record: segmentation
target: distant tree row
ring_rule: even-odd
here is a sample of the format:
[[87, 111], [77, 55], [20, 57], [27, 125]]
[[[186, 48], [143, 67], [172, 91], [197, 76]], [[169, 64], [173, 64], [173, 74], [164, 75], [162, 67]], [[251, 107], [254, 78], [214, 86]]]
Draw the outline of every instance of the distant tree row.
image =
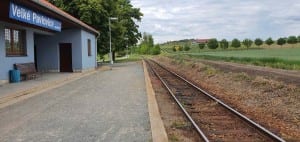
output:
[[[256, 38], [253, 42], [252, 40], [247, 38], [242, 41], [241, 41], [237, 39], [236, 38], [231, 41], [231, 47], [238, 48], [242, 46], [243, 44], [247, 49], [249, 48], [254, 44], [259, 47], [264, 43], [268, 45], [269, 46], [275, 43], [276, 42], [278, 46], [279, 45], [281, 46], [288, 43], [293, 45], [298, 43], [299, 42], [300, 44], [300, 36], [296, 37], [297, 36], [290, 36], [287, 38], [278, 38], [277, 41], [275, 41], [270, 37], [264, 41], [262, 39], [258, 38]], [[210, 39], [207, 44], [203, 43], [201, 43], [199, 44], [199, 48], [202, 49], [206, 46], [211, 49], [215, 49], [219, 47], [223, 49], [227, 49], [229, 47], [229, 43], [226, 39], [222, 39], [221, 41], [216, 40], [218, 39], [212, 38], [214, 39]]]
[[183, 45], [185, 46], [176, 45], [172, 47], [172, 49], [174, 52], [179, 51], [184, 51], [182, 50], [186, 51], [189, 51], [191, 49], [189, 45], [187, 44]]
[[138, 51], [136, 51], [140, 54], [144, 54], [145, 56], [145, 54], [156, 55], [160, 54], [160, 47], [157, 43], [157, 45], [154, 45], [154, 41], [152, 35], [150, 34], [144, 33], [143, 36], [141, 43], [139, 46]]

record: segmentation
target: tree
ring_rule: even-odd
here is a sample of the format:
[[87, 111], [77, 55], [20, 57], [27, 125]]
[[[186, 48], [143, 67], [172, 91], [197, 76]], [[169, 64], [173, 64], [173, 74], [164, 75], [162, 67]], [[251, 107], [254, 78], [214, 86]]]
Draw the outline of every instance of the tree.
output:
[[141, 40], [141, 45], [144, 44], [148, 47], [151, 48], [154, 46], [154, 41], [152, 35], [145, 32], [143, 34], [142, 42]]
[[287, 40], [288, 45], [289, 44], [293, 44], [293, 45], [297, 43], [298, 42], [296, 36], [289, 36]]
[[[152, 54], [152, 50], [154, 50], [151, 48], [154, 48], [154, 41], [151, 34], [149, 34], [145, 32], [143, 34], [142, 42], [141, 40], [140, 47], [140, 54]], [[160, 51], [160, 48], [159, 49]]]
[[159, 45], [158, 44], [154, 46], [155, 47], [150, 49], [150, 54], [152, 55], [156, 55], [160, 54], [161, 50]]
[[246, 46], [247, 50], [250, 46], [251, 48], [251, 46], [253, 43], [254, 42], [250, 39], [247, 39], [247, 38], [243, 40], [243, 45]]
[[268, 46], [269, 44], [269, 48], [271, 44], [272, 45], [274, 42], [270, 36], [265, 42]]
[[254, 42], [256, 46], [257, 45], [259, 47], [263, 44], [263, 40], [259, 38], [256, 38]]
[[185, 44], [184, 49], [184, 51], [189, 51], [190, 49], [189, 45], [187, 44]]
[[204, 49], [205, 45], [205, 43], [199, 43], [199, 45], [198, 45], [200, 49]]
[[282, 48], [282, 45], [286, 44], [286, 42], [285, 38], [280, 38], [277, 40], [277, 44], [281, 46]]
[[140, 54], [145, 54], [143, 55], [148, 54], [150, 53], [150, 49], [146, 44], [142, 44], [141, 46], [140, 44], [139, 53]]
[[226, 39], [222, 39], [220, 42], [220, 47], [223, 49], [227, 49], [229, 45], [228, 41]]
[[213, 38], [215, 39], [210, 39], [207, 44], [207, 45], [210, 49], [214, 49], [218, 48], [218, 43], [217, 39]]
[[115, 21], [111, 23], [112, 36], [112, 48], [113, 54], [118, 51], [122, 51], [126, 49], [126, 46], [134, 46], [138, 42], [142, 35], [138, 30], [139, 26], [135, 23], [138, 21], [141, 21], [142, 14], [139, 8], [134, 8], [130, 0], [77, 0], [47, 0], [53, 4], [77, 18], [91, 26], [100, 31], [101, 35], [97, 40], [98, 44], [98, 54], [103, 55], [109, 52], [109, 26], [108, 21], [109, 17], [117, 17], [119, 21]]
[[298, 41], [300, 44], [300, 34], [299, 36], [297, 36]]
[[237, 48], [238, 48], [242, 45], [241, 44], [239, 40], [235, 38], [235, 39], [232, 40], [231, 46]]

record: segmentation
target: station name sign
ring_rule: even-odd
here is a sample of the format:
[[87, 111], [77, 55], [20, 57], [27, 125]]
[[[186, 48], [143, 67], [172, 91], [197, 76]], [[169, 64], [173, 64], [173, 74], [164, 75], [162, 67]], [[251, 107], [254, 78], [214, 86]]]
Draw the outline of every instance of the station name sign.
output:
[[12, 19], [20, 21], [31, 24], [45, 28], [56, 31], [61, 31], [61, 22], [59, 21], [44, 15], [24, 7], [11, 2], [10, 5], [9, 17]]

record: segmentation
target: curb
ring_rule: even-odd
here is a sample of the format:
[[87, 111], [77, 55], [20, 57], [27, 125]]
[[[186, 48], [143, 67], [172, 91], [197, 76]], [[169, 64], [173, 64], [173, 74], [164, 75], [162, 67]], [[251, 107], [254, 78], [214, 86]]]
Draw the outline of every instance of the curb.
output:
[[146, 89], [148, 98], [148, 108], [150, 120], [151, 125], [152, 139], [153, 142], [168, 142], [168, 137], [162, 120], [160, 115], [157, 103], [155, 96], [155, 93], [152, 86], [148, 71], [145, 63], [143, 59], [144, 76], [145, 76]]
[[87, 76], [91, 75], [99, 71], [102, 71], [109, 70], [104, 67], [102, 67], [97, 69], [81, 73], [75, 73], [63, 79], [51, 81], [46, 81], [46, 82], [32, 87], [27, 89], [22, 90], [17, 92], [11, 93], [4, 95], [4, 97], [0, 97], [0, 108], [3, 108], [10, 105], [14, 104], [18, 102], [29, 98], [39, 94], [46, 91], [53, 89], [74, 81], [84, 77]]

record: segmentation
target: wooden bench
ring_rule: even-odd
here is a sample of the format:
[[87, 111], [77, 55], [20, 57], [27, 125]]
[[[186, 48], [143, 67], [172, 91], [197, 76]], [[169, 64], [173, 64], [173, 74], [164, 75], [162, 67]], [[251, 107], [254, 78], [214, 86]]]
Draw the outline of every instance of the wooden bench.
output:
[[37, 76], [37, 71], [35, 67], [35, 64], [33, 63], [16, 63], [15, 65], [14, 63], [14, 68], [20, 71], [22, 81], [23, 80], [35, 79]]

